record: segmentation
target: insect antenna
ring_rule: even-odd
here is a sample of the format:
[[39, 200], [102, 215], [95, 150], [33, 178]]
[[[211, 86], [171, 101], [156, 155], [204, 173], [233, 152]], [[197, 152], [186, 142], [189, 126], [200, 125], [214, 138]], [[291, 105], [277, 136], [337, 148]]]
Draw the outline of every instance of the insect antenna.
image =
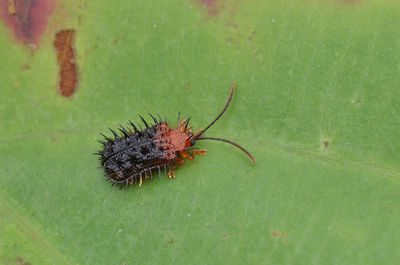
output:
[[196, 138], [196, 142], [198, 140], [212, 140], [225, 142], [230, 144], [238, 148], [244, 152], [251, 159], [254, 164], [256, 163], [256, 161], [252, 155], [244, 148], [238, 144], [232, 141], [224, 139], [211, 137], [199, 137], [201, 138]]
[[227, 102], [223, 109], [219, 114], [205, 129], [200, 131], [199, 133], [194, 136], [194, 139], [198, 139], [198, 137], [199, 137], [213, 125], [224, 113], [227, 109], [230, 104], [231, 101], [234, 93], [235, 87], [235, 83], [233, 83], [232, 86], [231, 92]]

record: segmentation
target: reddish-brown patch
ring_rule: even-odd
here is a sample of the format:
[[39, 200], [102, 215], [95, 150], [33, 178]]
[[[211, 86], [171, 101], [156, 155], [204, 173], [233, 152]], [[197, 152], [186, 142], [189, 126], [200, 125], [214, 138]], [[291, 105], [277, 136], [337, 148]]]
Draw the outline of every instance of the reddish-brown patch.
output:
[[271, 235], [272, 233], [272, 236], [277, 237], [282, 237], [280, 238], [286, 237], [286, 234], [277, 232], [276, 231], [272, 231]]
[[358, 4], [362, 1], [360, 0], [335, 0], [335, 2], [340, 2], [352, 5], [357, 4]]
[[170, 244], [173, 243], [173, 239], [171, 238], [169, 238], [168, 241]]
[[2, 0], [0, 3], [0, 17], [8, 28], [10, 28], [15, 39], [29, 45], [34, 48], [39, 44], [40, 37], [45, 33], [49, 18], [54, 12], [56, 4], [56, 0]]
[[219, 12], [216, 2], [217, 4], [217, 0], [200, 0], [200, 3], [204, 6], [206, 7], [207, 11], [210, 15], [216, 16], [220, 13]]
[[225, 233], [222, 233], [222, 236], [225, 238], [229, 237], [229, 235]]
[[57, 33], [55, 38], [54, 45], [58, 53], [57, 59], [60, 66], [59, 79], [59, 83], [58, 87], [62, 96], [69, 97], [75, 92], [77, 84], [77, 67], [74, 60], [75, 56], [75, 52], [73, 47], [75, 36], [75, 29], [68, 29], [66, 30], [62, 30]]

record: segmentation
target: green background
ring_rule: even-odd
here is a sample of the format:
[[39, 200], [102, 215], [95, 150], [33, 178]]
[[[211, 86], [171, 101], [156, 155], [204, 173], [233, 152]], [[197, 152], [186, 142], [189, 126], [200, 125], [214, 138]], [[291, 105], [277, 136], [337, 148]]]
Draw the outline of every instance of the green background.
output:
[[[37, 50], [32, 52], [26, 45], [16, 42], [4, 24], [0, 24], [0, 264], [218, 264], [393, 264], [400, 260], [400, 166], [400, 143], [398, 139], [400, 124], [400, 3], [396, 1], [193, 1], [96, 1], [79, 2], [60, 1]], [[228, 112], [206, 134], [230, 139], [246, 147], [257, 160], [256, 166], [238, 149], [223, 143], [202, 141], [196, 146], [208, 149], [208, 155], [191, 161], [175, 171], [176, 178], [149, 181], [138, 187], [120, 191], [105, 181], [97, 159], [92, 153], [100, 149], [98, 133], [125, 123], [129, 119], [138, 122], [138, 114], [159, 113], [175, 123], [178, 111], [190, 117], [195, 130], [206, 126], [224, 106], [233, 80], [237, 83], [237, 89]], [[71, 27], [77, 30], [75, 44], [79, 74], [79, 87], [71, 98], [62, 97], [57, 91], [58, 65], [53, 44], [55, 31]], [[20, 69], [27, 63], [30, 69]]]

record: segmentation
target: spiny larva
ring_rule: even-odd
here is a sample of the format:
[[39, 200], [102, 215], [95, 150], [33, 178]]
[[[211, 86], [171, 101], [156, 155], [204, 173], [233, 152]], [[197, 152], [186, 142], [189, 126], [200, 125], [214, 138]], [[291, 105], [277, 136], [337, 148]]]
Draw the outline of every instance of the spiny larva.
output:
[[249, 156], [253, 163], [256, 162], [252, 155], [245, 149], [241, 146], [229, 140], [211, 137], [201, 137], [223, 114], [227, 109], [232, 99], [235, 88], [235, 83], [233, 83], [229, 98], [223, 109], [218, 115], [204, 130], [200, 130], [194, 135], [189, 124], [190, 118], [181, 120], [178, 113], [178, 123], [177, 128], [170, 127], [168, 123], [160, 118], [156, 119], [153, 115], [149, 114], [154, 121], [154, 125], [150, 126], [143, 117], [139, 115], [146, 129], [138, 129], [133, 122], [129, 121], [129, 123], [132, 128], [128, 130], [121, 126], [118, 130], [121, 132], [121, 135], [110, 129], [114, 136], [114, 140], [102, 134], [106, 141], [98, 141], [103, 145], [103, 149], [99, 152], [95, 154], [100, 156], [101, 168], [104, 168], [107, 179], [115, 184], [119, 184], [121, 188], [138, 182], [141, 187], [143, 180], [152, 179], [153, 171], [157, 171], [160, 177], [162, 169], [166, 173], [167, 169], [169, 178], [175, 178], [174, 169], [184, 164], [184, 158], [192, 160], [197, 155], [205, 155], [207, 150], [194, 147], [197, 140], [212, 140], [225, 142], [233, 145], [241, 150]]

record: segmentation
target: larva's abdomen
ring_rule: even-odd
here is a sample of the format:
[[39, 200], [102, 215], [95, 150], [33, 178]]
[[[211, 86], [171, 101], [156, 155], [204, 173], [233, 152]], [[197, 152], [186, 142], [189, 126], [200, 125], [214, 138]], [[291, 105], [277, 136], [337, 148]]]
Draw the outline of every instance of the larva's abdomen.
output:
[[160, 127], [157, 123], [155, 126], [146, 128], [145, 130], [136, 132], [127, 132], [122, 136], [115, 135], [115, 139], [109, 139], [105, 144], [104, 148], [101, 152], [101, 162], [105, 170], [107, 176], [113, 183], [131, 183], [136, 181], [136, 179], [153, 169], [159, 168], [169, 164], [171, 156], [170, 151], [159, 144], [159, 136], [161, 133], [165, 134], [165, 129]]

